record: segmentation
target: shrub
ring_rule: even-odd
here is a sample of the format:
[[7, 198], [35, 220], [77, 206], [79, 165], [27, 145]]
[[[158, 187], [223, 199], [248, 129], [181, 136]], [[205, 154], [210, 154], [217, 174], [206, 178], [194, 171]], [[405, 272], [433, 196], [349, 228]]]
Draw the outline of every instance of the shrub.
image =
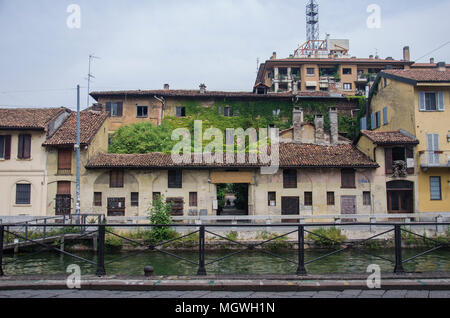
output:
[[[171, 203], [166, 203], [161, 195], [154, 200], [151, 207], [149, 211], [149, 215], [150, 223], [154, 225], [168, 225], [172, 224], [172, 219], [171, 214], [172, 210]], [[154, 227], [148, 234], [147, 239], [153, 243], [157, 243], [169, 240], [175, 238], [177, 235], [176, 231], [167, 226], [165, 227]]]
[[228, 237], [228, 239], [233, 241], [237, 241], [239, 235], [237, 231], [233, 231], [229, 232], [226, 236], [227, 239]]
[[342, 234], [341, 230], [335, 227], [327, 228], [320, 228], [312, 231], [313, 234], [309, 234], [307, 238], [313, 241], [316, 246], [323, 247], [330, 247], [339, 246], [348, 238]]

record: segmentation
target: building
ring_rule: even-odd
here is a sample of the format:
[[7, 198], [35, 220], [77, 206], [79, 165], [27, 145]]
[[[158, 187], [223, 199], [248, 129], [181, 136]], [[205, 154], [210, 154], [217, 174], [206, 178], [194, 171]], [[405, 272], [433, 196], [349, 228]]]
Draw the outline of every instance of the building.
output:
[[48, 178], [46, 167], [47, 163], [47, 155], [42, 145], [47, 139], [52, 137], [70, 114], [70, 110], [63, 108], [36, 109], [0, 109], [0, 195], [2, 207], [0, 214], [5, 216], [18, 215], [28, 215], [41, 216], [46, 215], [47, 184]]
[[414, 136], [419, 142], [413, 154], [409, 153], [405, 156], [393, 148], [392, 155], [401, 160], [405, 157], [407, 161], [408, 168], [414, 168], [418, 175], [416, 179], [418, 183], [415, 187], [417, 211], [424, 212], [448, 212], [450, 205], [450, 109], [450, 71], [446, 68], [446, 64], [442, 62], [432, 69], [428, 68], [418, 68], [407, 70], [384, 70], [378, 76], [376, 82], [372, 89], [370, 100], [370, 127], [375, 133], [402, 130], [407, 134]]
[[349, 46], [349, 40], [338, 40], [328, 39], [316, 44], [316, 49], [311, 49], [312, 44], [307, 42], [298, 48], [295, 53], [288, 58], [278, 58], [275, 51], [270, 59], [260, 65], [254, 87], [254, 94], [289, 92], [296, 93], [310, 91], [316, 92], [320, 91], [349, 96], [358, 95], [365, 96], [366, 86], [372, 85], [378, 73], [385, 69], [408, 69], [415, 63], [410, 60], [410, 50], [408, 46], [404, 48], [402, 60], [394, 60], [391, 56], [384, 59], [371, 55], [367, 58], [360, 58], [352, 57], [348, 54]]

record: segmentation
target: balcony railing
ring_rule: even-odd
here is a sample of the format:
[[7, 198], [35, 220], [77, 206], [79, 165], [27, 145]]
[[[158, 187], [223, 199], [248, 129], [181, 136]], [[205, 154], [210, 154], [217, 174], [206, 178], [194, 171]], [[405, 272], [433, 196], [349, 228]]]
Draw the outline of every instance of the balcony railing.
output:
[[450, 168], [450, 151], [424, 151], [420, 152], [420, 164], [421, 168]]

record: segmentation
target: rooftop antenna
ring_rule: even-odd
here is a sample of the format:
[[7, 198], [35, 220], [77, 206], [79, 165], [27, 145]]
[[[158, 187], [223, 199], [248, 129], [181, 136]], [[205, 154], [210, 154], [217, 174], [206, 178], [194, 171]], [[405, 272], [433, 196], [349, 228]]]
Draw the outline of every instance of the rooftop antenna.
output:
[[306, 6], [306, 35], [307, 41], [312, 41], [312, 48], [313, 50], [318, 48], [317, 45], [318, 45], [316, 41], [320, 40], [319, 39], [319, 6], [316, 0], [309, 0], [308, 4]]
[[89, 57], [89, 67], [87, 81], [88, 81], [87, 90], [87, 107], [89, 107], [90, 103], [90, 84], [91, 78], [95, 78], [96, 77], [91, 74], [91, 64], [93, 59], [100, 59], [100, 57], [97, 57], [92, 54], [90, 54]]
[[258, 56], [257, 60], [257, 64], [256, 73], [260, 72], [259, 71], [260, 59]]

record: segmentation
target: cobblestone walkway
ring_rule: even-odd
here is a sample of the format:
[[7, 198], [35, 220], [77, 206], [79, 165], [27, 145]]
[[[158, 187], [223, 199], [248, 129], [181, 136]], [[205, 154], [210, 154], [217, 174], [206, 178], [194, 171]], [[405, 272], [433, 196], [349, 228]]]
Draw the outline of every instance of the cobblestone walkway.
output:
[[203, 291], [160, 291], [138, 292], [114, 291], [106, 291], [68, 290], [44, 290], [40, 291], [34, 290], [24, 290], [0, 291], [0, 298], [171, 298], [229, 298], [240, 299], [263, 298], [362, 298], [450, 298], [450, 291], [425, 291], [403, 290], [348, 290], [340, 292], [329, 291], [309, 292], [225, 292]]

